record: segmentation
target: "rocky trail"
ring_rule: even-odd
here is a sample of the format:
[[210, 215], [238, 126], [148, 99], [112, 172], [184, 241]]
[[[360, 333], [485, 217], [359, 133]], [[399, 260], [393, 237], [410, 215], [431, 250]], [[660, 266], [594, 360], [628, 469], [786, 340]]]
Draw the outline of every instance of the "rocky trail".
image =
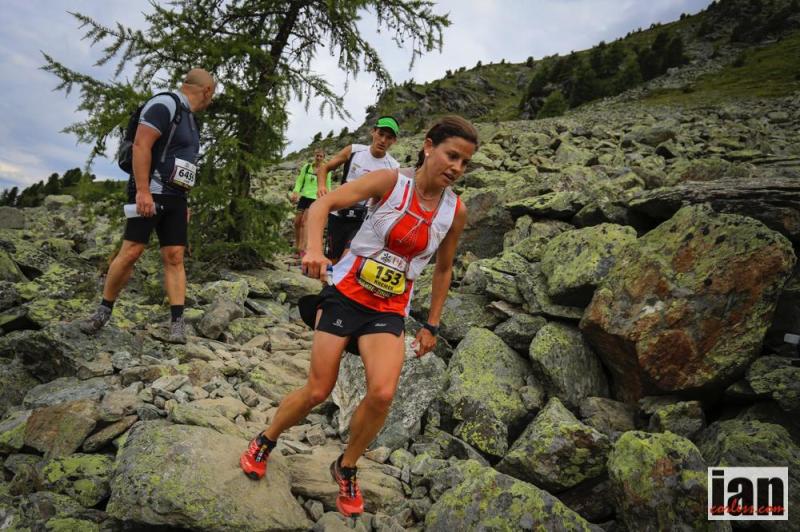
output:
[[[368, 514], [346, 521], [335, 510], [336, 489], [326, 470], [346, 441], [349, 417], [364, 391], [363, 366], [357, 356], [345, 355], [332, 397], [282, 437], [265, 481], [252, 482], [238, 469], [238, 458], [250, 438], [266, 425], [282, 395], [305, 382], [312, 334], [298, 318], [297, 300], [320, 289], [319, 282], [301, 276], [295, 259], [280, 256], [261, 270], [190, 273], [187, 297], [188, 344], [165, 344], [167, 315], [156, 251], [148, 252], [116, 307], [110, 324], [94, 338], [81, 333], [73, 320], [90, 313], [97, 301], [99, 275], [119, 235], [121, 212], [76, 203], [71, 197], [49, 197], [42, 208], [0, 211], [0, 529], [21, 530], [432, 530], [729, 530], [731, 523], [706, 521], [707, 466], [788, 465], [792, 484], [800, 481], [800, 369], [795, 348], [783, 342], [785, 333], [800, 332], [800, 143], [800, 94], [789, 98], [693, 108], [644, 107], [631, 102], [598, 104], [558, 119], [479, 124], [483, 144], [458, 189], [470, 212], [436, 352], [417, 360], [409, 351], [390, 419], [359, 466]], [[293, 178], [297, 160], [268, 168], [254, 192], [277, 202]], [[430, 272], [418, 282], [412, 317], [424, 320], [430, 289]], [[398, 160], [410, 162], [422, 140], [419, 135], [401, 140], [393, 150]], [[794, 520], [775, 522], [775, 530], [800, 530]], [[800, 504], [796, 491], [790, 491], [790, 508]], [[419, 325], [410, 317], [406, 330], [412, 334]]]

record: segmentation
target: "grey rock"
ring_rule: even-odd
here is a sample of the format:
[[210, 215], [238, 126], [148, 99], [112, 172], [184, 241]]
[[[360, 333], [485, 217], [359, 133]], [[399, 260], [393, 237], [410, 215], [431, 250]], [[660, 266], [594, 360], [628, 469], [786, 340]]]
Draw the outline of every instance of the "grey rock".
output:
[[530, 344], [529, 355], [532, 365], [533, 372], [548, 394], [559, 398], [570, 408], [576, 409], [583, 399], [590, 396], [603, 397], [608, 396], [608, 386], [604, 371], [599, 360], [581, 333], [577, 328], [559, 323], [552, 322], [543, 326]]
[[[217, 433], [209, 429], [151, 421], [137, 424], [131, 432], [118, 458], [111, 484], [112, 495], [107, 507], [109, 515], [124, 520], [133, 520], [141, 523], [218, 531], [234, 529], [261, 531], [280, 529], [290, 531], [308, 530], [312, 525], [291, 492], [288, 473], [284, 460], [277, 454], [271, 457], [269, 482], [254, 483], [240, 472], [238, 457], [247, 444], [247, 440]], [[191, 464], [193, 482], [168, 481], [184, 477], [186, 464]]]

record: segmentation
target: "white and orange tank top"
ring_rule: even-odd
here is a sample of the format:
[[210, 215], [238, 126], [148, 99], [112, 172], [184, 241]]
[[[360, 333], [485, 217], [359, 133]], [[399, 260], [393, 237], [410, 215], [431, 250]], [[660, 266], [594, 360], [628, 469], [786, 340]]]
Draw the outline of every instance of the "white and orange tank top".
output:
[[[359, 304], [378, 311], [407, 315], [413, 291], [413, 282], [433, 256], [452, 225], [461, 199], [449, 188], [444, 190], [437, 208], [431, 211], [424, 210], [419, 203], [414, 184], [414, 169], [407, 168], [398, 170], [396, 185], [377, 203], [370, 206], [366, 219], [351, 243], [350, 250], [333, 268], [333, 283], [342, 294]], [[372, 258], [378, 259], [387, 253], [397, 258], [392, 264], [399, 273], [400, 269], [405, 276], [401, 281], [402, 291], [394, 294], [368, 289], [363, 281], [363, 271]], [[398, 280], [385, 271], [390, 283], [385, 286], [390, 291], [392, 282]], [[379, 262], [378, 273], [382, 270], [383, 264]], [[405, 267], [397, 265], [398, 260]]]

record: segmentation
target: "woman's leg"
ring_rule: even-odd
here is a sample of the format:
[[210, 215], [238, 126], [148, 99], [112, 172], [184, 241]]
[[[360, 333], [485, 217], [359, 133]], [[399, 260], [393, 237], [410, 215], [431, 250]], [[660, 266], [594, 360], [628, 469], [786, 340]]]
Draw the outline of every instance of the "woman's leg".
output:
[[[275, 442], [280, 434], [288, 428], [295, 425], [307, 415], [313, 407], [324, 401], [330, 395], [337, 378], [341, 356], [349, 337], [342, 337], [321, 331], [315, 331], [311, 351], [311, 364], [307, 382], [303, 387], [288, 394], [282, 401], [269, 427], [264, 432], [265, 436]], [[317, 318], [318, 322], [321, 311], [318, 311]]]
[[307, 244], [306, 225], [307, 225], [308, 209], [304, 209], [302, 213], [300, 221], [299, 238], [299, 246], [298, 248], [301, 253], [305, 250]]
[[301, 245], [302, 228], [303, 222], [303, 218], [305, 211], [297, 210], [294, 220], [294, 225], [295, 247], [298, 251], [298, 252], [302, 250]]
[[354, 467], [357, 461], [381, 429], [388, 414], [398, 383], [405, 356], [404, 337], [388, 333], [375, 333], [359, 337], [358, 345], [365, 368], [367, 387], [367, 393], [353, 414], [350, 425], [350, 439], [341, 461], [342, 467]]

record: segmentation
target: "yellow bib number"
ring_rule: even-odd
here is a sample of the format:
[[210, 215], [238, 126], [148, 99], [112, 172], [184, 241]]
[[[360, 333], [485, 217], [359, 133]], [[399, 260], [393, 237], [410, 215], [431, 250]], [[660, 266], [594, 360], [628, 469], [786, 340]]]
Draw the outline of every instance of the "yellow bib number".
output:
[[361, 285], [374, 293], [383, 297], [389, 297], [403, 294], [405, 291], [405, 282], [406, 280], [404, 272], [384, 263], [379, 262], [371, 258], [366, 258], [363, 262], [358, 273], [358, 280]]

